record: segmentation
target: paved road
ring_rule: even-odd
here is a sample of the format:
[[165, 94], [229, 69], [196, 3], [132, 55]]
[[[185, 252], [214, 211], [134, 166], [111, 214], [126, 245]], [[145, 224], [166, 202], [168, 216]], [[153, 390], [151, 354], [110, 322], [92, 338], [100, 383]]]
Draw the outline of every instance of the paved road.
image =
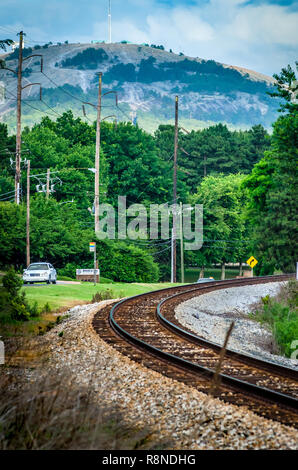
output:
[[[37, 282], [33, 284], [24, 284], [23, 287], [55, 287], [55, 285], [56, 284], [48, 284], [45, 282]], [[57, 281], [57, 283], [56, 285], [79, 285], [80, 283], [81, 282], [69, 281]]]

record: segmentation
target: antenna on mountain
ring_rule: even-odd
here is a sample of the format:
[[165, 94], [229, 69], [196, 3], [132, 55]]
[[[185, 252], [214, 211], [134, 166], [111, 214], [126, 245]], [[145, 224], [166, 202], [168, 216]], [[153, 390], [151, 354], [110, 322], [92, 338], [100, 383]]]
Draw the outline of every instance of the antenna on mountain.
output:
[[109, 43], [113, 42], [112, 41], [111, 34], [111, 0], [109, 0], [108, 17], [108, 29], [109, 39]]

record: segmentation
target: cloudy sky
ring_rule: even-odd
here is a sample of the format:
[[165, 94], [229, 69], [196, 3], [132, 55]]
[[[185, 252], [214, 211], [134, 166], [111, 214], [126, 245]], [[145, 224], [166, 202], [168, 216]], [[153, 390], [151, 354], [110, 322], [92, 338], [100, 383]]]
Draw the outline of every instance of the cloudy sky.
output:
[[[298, 57], [298, 1], [285, 0], [119, 0], [112, 0], [112, 42], [126, 40], [136, 43], [163, 44], [167, 50], [171, 49], [175, 52], [182, 52], [186, 55], [208, 59], [212, 59], [228, 64], [241, 66], [271, 75], [289, 63], [293, 66]], [[53, 0], [45, 2], [38, 0], [0, 0], [0, 39], [9, 38], [16, 39], [15, 33], [23, 29], [27, 34], [28, 45], [50, 41], [89, 42], [96, 39], [108, 40], [107, 16], [108, 12], [108, 0]]]

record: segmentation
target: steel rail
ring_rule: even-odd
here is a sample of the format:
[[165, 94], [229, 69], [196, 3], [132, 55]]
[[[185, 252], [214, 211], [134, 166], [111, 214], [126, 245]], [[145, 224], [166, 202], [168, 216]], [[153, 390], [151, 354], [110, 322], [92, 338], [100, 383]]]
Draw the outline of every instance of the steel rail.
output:
[[[171, 331], [183, 337], [196, 344], [211, 348], [218, 352], [220, 352], [222, 345], [215, 343], [193, 333], [172, 322], [162, 314], [162, 308], [169, 302], [174, 299], [177, 299], [177, 303], [181, 297], [201, 290], [199, 289], [194, 289], [180, 293], [175, 294], [162, 300], [157, 306], [156, 314], [160, 323]], [[245, 363], [245, 364], [249, 363], [261, 368], [298, 380], [298, 370], [275, 363], [266, 359], [260, 359], [252, 355], [238, 352], [235, 350], [227, 348], [225, 355], [235, 359], [236, 359]], [[217, 290], [219, 289], [211, 289], [211, 291]], [[235, 286], [236, 283], [232, 285]]]
[[[159, 357], [177, 365], [195, 372], [202, 373], [207, 377], [212, 378], [214, 375], [214, 371], [204, 366], [192, 363], [192, 362], [162, 350], [145, 341], [138, 338], [134, 335], [127, 331], [118, 324], [114, 317], [115, 314], [124, 304], [136, 299], [147, 296], [151, 297], [162, 292], [174, 291], [182, 288], [182, 292], [169, 297], [163, 301], [168, 300], [176, 295], [181, 295], [196, 292], [204, 289], [210, 291], [230, 286], [248, 285], [257, 283], [287, 280], [294, 275], [281, 275], [279, 276], [269, 276], [247, 279], [234, 279], [227, 281], [219, 281], [211, 285], [207, 283], [198, 287], [198, 283], [189, 285], [162, 289], [124, 299], [114, 305], [111, 310], [109, 316], [109, 322], [114, 331], [124, 338], [142, 349], [150, 352]], [[298, 406], [298, 400], [291, 396], [260, 386], [241, 380], [226, 374], [220, 373], [219, 376], [223, 384], [230, 386], [235, 389], [240, 389], [251, 394], [257, 398], [261, 398], [282, 404], [293, 409], [297, 410]], [[193, 285], [194, 289], [188, 289]]]

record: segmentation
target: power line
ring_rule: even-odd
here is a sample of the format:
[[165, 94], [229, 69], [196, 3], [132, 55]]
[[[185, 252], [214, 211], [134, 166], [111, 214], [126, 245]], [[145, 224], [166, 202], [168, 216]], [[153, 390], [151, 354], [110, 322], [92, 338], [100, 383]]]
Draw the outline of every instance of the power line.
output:
[[44, 104], [51, 110], [56, 114], [61, 117], [62, 117], [62, 115], [49, 105], [43, 100], [41, 99], [40, 101]]
[[53, 80], [46, 74], [43, 72], [41, 72], [46, 78], [58, 88], [61, 89], [62, 92], [68, 95], [73, 98], [82, 103], [84, 103], [84, 101], [73, 95], [64, 89]]
[[[53, 84], [54, 84], [56, 88], [58, 88], [64, 93], [76, 100], [83, 104], [84, 104], [87, 102], [77, 97], [63, 88], [61, 85], [59, 85], [53, 80], [43, 71], [41, 73]], [[110, 108], [115, 106], [113, 105], [103, 105], [100, 107], [106, 107]]]
[[146, 240], [138, 240], [126, 239], [125, 241], [129, 242], [136, 243], [136, 244], [144, 247], [153, 248], [157, 245], [159, 246], [169, 244], [171, 243], [171, 239], [167, 239], [167, 241], [159, 240], [153, 240], [153, 239], [146, 242]]
[[[52, 117], [53, 117], [53, 115], [48, 113], [48, 112], [41, 110], [37, 108], [32, 105], [30, 105], [27, 101], [22, 99], [21, 102], [28, 106], [28, 107], [32, 107], [31, 108], [36, 110], [40, 112], [48, 115]], [[15, 98], [18, 98], [15, 95], [8, 90], [6, 90], [9, 94]]]
[[122, 113], [124, 115], [128, 118], [129, 121], [131, 121], [131, 117], [130, 116], [129, 117], [127, 113], [120, 108], [119, 104], [116, 105], [117, 109], [119, 109]]
[[0, 197], [7, 195], [11, 193], [15, 193], [15, 190], [12, 190], [6, 193], [0, 194]]

